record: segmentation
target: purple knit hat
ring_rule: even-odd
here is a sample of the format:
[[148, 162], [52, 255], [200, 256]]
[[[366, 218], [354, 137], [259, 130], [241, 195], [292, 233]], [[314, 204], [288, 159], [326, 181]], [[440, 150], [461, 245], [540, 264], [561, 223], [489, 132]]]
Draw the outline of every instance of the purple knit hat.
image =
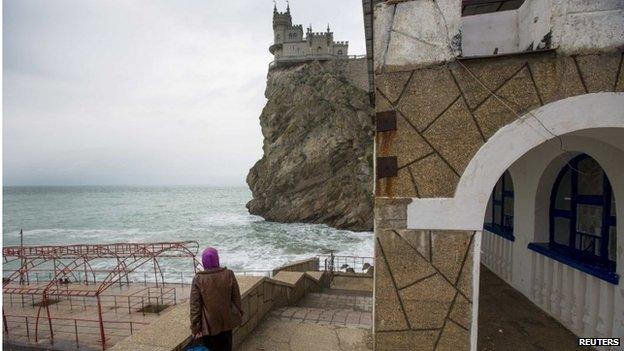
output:
[[219, 257], [217, 249], [210, 247], [208, 247], [203, 251], [202, 256], [202, 263], [204, 270], [215, 268], [219, 267]]

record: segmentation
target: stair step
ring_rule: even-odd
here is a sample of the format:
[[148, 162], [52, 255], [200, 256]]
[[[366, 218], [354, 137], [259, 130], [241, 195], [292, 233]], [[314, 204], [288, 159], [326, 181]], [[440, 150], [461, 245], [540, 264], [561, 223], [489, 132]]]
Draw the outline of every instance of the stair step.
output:
[[312, 293], [308, 293], [299, 303], [300, 307], [320, 308], [343, 309], [347, 309], [355, 311], [372, 312], [373, 301], [372, 296], [351, 295], [345, 294]]
[[271, 311], [271, 316], [284, 320], [289, 320], [298, 322], [318, 324], [345, 326], [369, 329], [372, 324], [372, 316], [371, 312], [365, 311], [359, 311], [351, 309], [306, 307], [300, 306], [293, 306], [291, 307], [284, 307], [275, 309]]

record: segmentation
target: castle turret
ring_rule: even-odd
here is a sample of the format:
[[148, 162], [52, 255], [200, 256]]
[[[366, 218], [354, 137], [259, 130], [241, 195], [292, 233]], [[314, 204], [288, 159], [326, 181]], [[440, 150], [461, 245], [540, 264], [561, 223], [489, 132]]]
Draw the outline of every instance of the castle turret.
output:
[[291, 16], [289, 7], [288, 7], [286, 12], [282, 13], [277, 10], [276, 6], [274, 7], [273, 20], [273, 27], [274, 31], [279, 27], [288, 27], [292, 26], [292, 18]]
[[277, 57], [281, 57], [282, 45], [286, 39], [288, 31], [292, 28], [292, 18], [290, 12], [290, 8], [288, 4], [287, 7], [286, 12], [282, 13], [278, 11], [276, 4], [274, 4], [273, 17], [274, 43], [270, 46], [269, 51]]

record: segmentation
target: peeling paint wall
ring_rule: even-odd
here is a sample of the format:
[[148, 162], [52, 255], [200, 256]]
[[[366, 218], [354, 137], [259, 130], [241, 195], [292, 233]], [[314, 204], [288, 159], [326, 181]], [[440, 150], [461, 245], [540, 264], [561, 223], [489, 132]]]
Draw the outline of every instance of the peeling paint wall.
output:
[[459, 43], [457, 39], [460, 33], [460, 23], [461, 1], [457, 0], [419, 0], [395, 3], [387, 2], [376, 5], [374, 15], [374, 29], [375, 47], [374, 52], [375, 70], [389, 70], [423, 66], [449, 61], [459, 54]]
[[624, 1], [620, 0], [549, 0], [552, 4], [552, 12], [551, 23], [553, 35], [553, 46], [563, 53], [567, 54], [602, 51], [611, 51], [624, 47]]
[[488, 13], [470, 16], [462, 17], [461, 21], [462, 39], [462, 57], [487, 56], [551, 49], [551, 9], [550, 2], [546, 0], [526, 0], [521, 7], [515, 10]]
[[479, 56], [485, 56], [497, 54], [515, 53], [520, 51], [520, 40], [518, 28], [518, 10], [488, 13], [464, 17], [462, 19], [462, 56], [466, 57]]
[[520, 9], [461, 17], [461, 0], [414, 0], [410, 1], [391, 0], [376, 4], [374, 11], [374, 72], [388, 72], [429, 66], [451, 61], [460, 56], [466, 57], [494, 55], [549, 49], [555, 49], [562, 54], [591, 53], [616, 51], [624, 47], [624, 0], [526, 0]]

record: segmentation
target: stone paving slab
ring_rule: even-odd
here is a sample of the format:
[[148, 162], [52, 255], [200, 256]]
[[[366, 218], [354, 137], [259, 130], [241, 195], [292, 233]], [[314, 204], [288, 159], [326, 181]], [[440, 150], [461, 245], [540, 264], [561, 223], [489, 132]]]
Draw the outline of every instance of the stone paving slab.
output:
[[361, 296], [357, 295], [347, 294], [319, 293], [308, 293], [298, 305], [305, 307], [332, 308], [348, 308], [360, 311], [372, 312], [373, 301], [372, 296], [368, 295]]
[[371, 312], [356, 311], [349, 309], [326, 309], [303, 307], [296, 306], [294, 307], [285, 307], [273, 310], [270, 314], [272, 318], [288, 321], [304, 322], [306, 323], [355, 327], [356, 328], [370, 329], [372, 325], [372, 319]]
[[370, 329], [354, 328], [334, 325], [309, 323], [305, 321], [286, 320], [273, 316], [269, 316], [248, 336], [238, 349], [240, 351], [333, 351], [337, 350], [346, 351], [372, 350], [372, 342]]
[[328, 289], [321, 293], [308, 293], [304, 299], [296, 306], [283, 307], [274, 309], [244, 341], [238, 350], [243, 351], [301, 351], [334, 350], [349, 351], [372, 350], [372, 339], [371, 335], [372, 319], [372, 295], [365, 293], [358, 293], [342, 290]]

